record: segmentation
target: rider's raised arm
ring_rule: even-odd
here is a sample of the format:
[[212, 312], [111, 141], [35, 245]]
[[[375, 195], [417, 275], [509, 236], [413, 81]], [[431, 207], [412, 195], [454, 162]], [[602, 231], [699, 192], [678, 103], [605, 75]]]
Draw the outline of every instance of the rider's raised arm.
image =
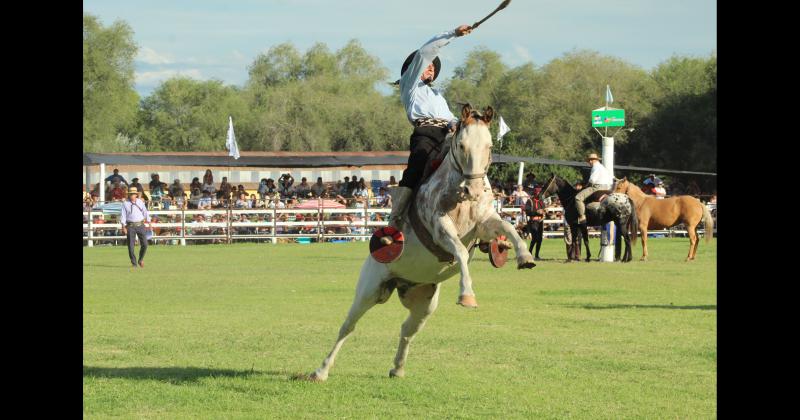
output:
[[456, 30], [451, 30], [439, 34], [433, 37], [422, 46], [414, 56], [411, 63], [406, 71], [401, 77], [400, 84], [401, 95], [411, 96], [412, 91], [416, 88], [425, 69], [431, 64], [441, 48], [449, 43], [452, 38], [456, 37]]

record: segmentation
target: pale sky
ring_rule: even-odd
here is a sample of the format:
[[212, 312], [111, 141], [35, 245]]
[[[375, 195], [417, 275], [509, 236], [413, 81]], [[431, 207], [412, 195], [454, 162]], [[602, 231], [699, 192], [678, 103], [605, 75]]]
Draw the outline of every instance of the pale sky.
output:
[[[242, 85], [247, 80], [247, 67], [257, 55], [280, 43], [290, 41], [302, 52], [316, 42], [325, 42], [332, 52], [340, 48], [350, 39], [357, 39], [370, 54], [377, 56], [392, 73], [389, 82], [399, 78], [400, 66], [407, 55], [434, 35], [462, 24], [471, 24], [484, 17], [500, 4], [500, 0], [464, 0], [454, 1], [408, 0], [404, 2], [337, 0], [139, 0], [133, 1], [83, 0], [84, 11], [97, 16], [105, 26], [120, 18], [132, 26], [140, 50], [135, 62], [136, 90], [143, 96], [148, 95], [161, 81], [178, 74], [202, 80], [219, 79], [228, 84]], [[443, 64], [440, 82], [451, 76], [453, 68], [462, 63], [468, 52], [479, 45], [500, 53], [506, 65], [517, 66], [531, 61], [539, 67], [573, 49], [589, 49], [617, 57], [648, 70], [673, 55], [707, 56], [716, 49], [717, 35], [716, 0], [615, 0], [599, 1], [577, 0], [513, 0], [507, 8], [499, 12], [468, 36], [454, 39], [440, 54]]]

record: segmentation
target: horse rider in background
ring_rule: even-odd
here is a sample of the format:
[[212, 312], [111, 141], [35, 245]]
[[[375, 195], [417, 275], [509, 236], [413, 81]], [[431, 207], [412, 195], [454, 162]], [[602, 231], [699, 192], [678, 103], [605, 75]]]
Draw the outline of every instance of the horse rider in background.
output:
[[591, 167], [591, 171], [587, 186], [578, 192], [575, 197], [575, 202], [578, 215], [577, 223], [586, 224], [585, 207], [584, 200], [598, 190], [609, 190], [613, 183], [613, 178], [609, 171], [600, 163], [600, 159], [596, 153], [591, 153], [587, 158], [587, 162]]

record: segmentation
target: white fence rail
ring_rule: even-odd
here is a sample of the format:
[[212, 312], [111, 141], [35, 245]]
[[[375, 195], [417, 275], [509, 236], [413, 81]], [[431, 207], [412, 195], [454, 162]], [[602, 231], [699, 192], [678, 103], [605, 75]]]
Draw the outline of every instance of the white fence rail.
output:
[[[271, 209], [157, 210], [149, 211], [150, 215], [159, 219], [151, 224], [154, 232], [151, 238], [155, 243], [168, 243], [186, 245], [187, 241], [207, 241], [228, 243], [244, 240], [262, 240], [274, 243], [287, 240], [295, 240], [299, 242], [351, 240], [368, 240], [376, 228], [388, 225], [386, 220], [391, 208], [361, 208]], [[83, 240], [89, 248], [99, 243], [124, 243], [127, 237], [121, 234], [122, 225], [116, 220], [118, 216], [95, 210], [84, 211]], [[544, 238], [564, 237], [563, 219], [545, 219]], [[502, 217], [512, 223], [520, 223], [525, 218], [520, 207], [504, 207], [499, 210]], [[671, 237], [688, 234], [685, 229], [675, 229], [648, 231], [652, 235], [666, 235]], [[589, 236], [600, 236], [600, 230], [589, 227]], [[545, 212], [562, 212], [562, 207], [548, 207]], [[107, 217], [114, 222], [106, 222]]]

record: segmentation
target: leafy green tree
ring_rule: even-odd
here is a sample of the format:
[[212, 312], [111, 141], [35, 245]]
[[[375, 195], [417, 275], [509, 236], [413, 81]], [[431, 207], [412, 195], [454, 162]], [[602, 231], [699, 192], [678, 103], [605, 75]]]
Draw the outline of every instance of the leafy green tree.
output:
[[104, 27], [97, 17], [84, 13], [83, 20], [83, 150], [89, 152], [127, 150], [127, 142], [118, 140], [120, 132], [134, 121], [138, 103], [138, 96], [133, 88], [134, 80], [133, 60], [137, 52], [137, 47], [133, 40], [133, 32], [126, 22], [118, 21], [109, 26]]
[[664, 61], [652, 71], [652, 79], [658, 88], [651, 100], [653, 111], [642, 123], [635, 135], [636, 140], [620, 148], [619, 155], [632, 165], [716, 172], [717, 139], [716, 124], [716, 57], [713, 53], [709, 58], [683, 57], [677, 56]]
[[238, 116], [243, 116], [245, 124], [249, 117], [246, 104], [240, 90], [216, 80], [198, 81], [183, 77], [175, 77], [164, 82], [148, 97], [142, 102], [135, 136], [141, 149], [149, 151], [224, 151], [229, 115], [234, 117], [235, 129], [241, 122]]

